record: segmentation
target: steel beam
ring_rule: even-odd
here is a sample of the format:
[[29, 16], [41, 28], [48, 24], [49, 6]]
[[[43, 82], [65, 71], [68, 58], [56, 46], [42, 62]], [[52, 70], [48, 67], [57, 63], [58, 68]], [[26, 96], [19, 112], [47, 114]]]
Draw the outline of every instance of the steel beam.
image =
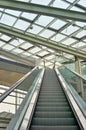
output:
[[30, 71], [33, 67], [23, 64], [9, 60], [0, 58], [0, 69], [7, 70], [7, 71], [11, 71], [20, 73], [24, 73], [24, 74]]
[[77, 51], [77, 47], [76, 49], [72, 47], [70, 47], [66, 45], [64, 45], [60, 43], [45, 39], [45, 38], [38, 37], [32, 34], [27, 33], [26, 35], [25, 33], [21, 31], [16, 29], [12, 29], [8, 26], [4, 26], [0, 24], [0, 32], [5, 34], [14, 36], [22, 39], [32, 43], [32, 44], [37, 45], [41, 45], [46, 46], [53, 49], [57, 51], [59, 50], [63, 52], [77, 56], [82, 58], [86, 58], [86, 52], [78, 50]]
[[35, 63], [31, 61], [17, 55], [11, 53], [0, 48], [0, 54], [12, 59], [14, 59], [14, 60], [27, 65], [34, 67], [35, 65]]
[[41, 5], [34, 4], [30, 3], [17, 1], [11, 0], [0, 0], [0, 8], [3, 8], [16, 10], [28, 12], [39, 14], [50, 16], [59, 18], [63, 19], [62, 18], [74, 20], [77, 21], [75, 20], [79, 21], [86, 22], [86, 11], [85, 13], [83, 12], [74, 11], [70, 10], [62, 9], [54, 7], [52, 7]]

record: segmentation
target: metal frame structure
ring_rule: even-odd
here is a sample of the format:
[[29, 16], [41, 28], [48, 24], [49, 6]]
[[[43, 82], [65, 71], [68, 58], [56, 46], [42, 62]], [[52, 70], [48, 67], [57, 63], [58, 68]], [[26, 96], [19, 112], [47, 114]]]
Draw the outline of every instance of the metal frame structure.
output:
[[45, 65], [48, 66], [53, 66], [55, 62], [58, 62], [63, 63], [69, 61], [73, 61], [75, 60], [75, 56], [77, 56], [82, 59], [86, 59], [86, 12], [85, 1], [83, 0], [71, 0], [73, 1], [65, 0], [53, 0], [44, 1], [46, 0], [41, 1], [31, 0], [18, 0], [20, 1], [12, 0], [14, 1], [8, 0], [1, 0], [0, 3], [0, 50], [1, 54], [15, 59], [19, 61], [24, 62], [27, 64], [34, 64], [39, 63], [40, 60], [45, 61]]

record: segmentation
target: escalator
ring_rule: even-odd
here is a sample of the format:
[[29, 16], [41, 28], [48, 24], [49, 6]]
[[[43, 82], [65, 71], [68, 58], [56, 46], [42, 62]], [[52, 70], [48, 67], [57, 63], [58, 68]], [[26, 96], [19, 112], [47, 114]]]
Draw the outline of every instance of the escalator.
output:
[[79, 126], [75, 118], [71, 108], [69, 104], [62, 88], [59, 81], [57, 75], [56, 77], [55, 71], [50, 69], [46, 69], [45, 72], [41, 87], [41, 88], [36, 105], [34, 113], [32, 119], [30, 127], [29, 126], [27, 130], [80, 130]]

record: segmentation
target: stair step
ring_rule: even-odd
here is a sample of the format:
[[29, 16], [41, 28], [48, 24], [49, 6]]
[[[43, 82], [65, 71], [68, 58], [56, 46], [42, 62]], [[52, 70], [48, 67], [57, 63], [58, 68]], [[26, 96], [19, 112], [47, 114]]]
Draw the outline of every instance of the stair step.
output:
[[34, 117], [47, 118], [66, 118], [70, 117], [70, 118], [74, 117], [73, 113], [71, 112], [66, 111], [68, 112], [51, 112], [53, 111], [47, 112], [42, 112], [38, 111], [40, 112], [35, 112], [35, 113]]
[[33, 118], [32, 124], [35, 125], [44, 125], [47, 126], [45, 125], [51, 126], [64, 125], [76, 125], [76, 120], [73, 118]]
[[68, 102], [46, 102], [48, 103], [44, 102], [39, 102], [38, 101], [37, 106], [68, 106], [69, 105]]
[[54, 112], [59, 111], [71, 111], [70, 107], [69, 106], [65, 107], [58, 107], [60, 106], [56, 107], [51, 106], [53, 107], [38, 107], [37, 105], [36, 110], [37, 111], [56, 111]]
[[45, 102], [63, 102], [68, 100], [64, 98], [65, 99], [43, 99], [45, 98], [41, 99], [43, 98], [40, 99], [39, 97], [38, 101]]
[[79, 130], [78, 126], [74, 125], [66, 126], [36, 126], [32, 125], [30, 130]]

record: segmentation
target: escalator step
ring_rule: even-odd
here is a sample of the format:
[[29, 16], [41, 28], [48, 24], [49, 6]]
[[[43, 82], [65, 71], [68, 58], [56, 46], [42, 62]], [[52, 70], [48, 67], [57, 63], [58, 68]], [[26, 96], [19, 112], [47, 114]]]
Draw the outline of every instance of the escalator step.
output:
[[31, 130], [79, 130], [78, 126], [74, 125], [75, 126], [71, 125], [73, 126], [36, 126], [32, 125]]
[[52, 112], [35, 112], [35, 113], [34, 117], [45, 118], [69, 118], [70, 116], [70, 118], [74, 117], [73, 113], [71, 112], [54, 112], [50, 111]]
[[68, 102], [46, 102], [48, 103], [44, 102], [39, 102], [38, 101], [37, 106], [54, 106], [58, 107], [59, 106], [63, 106], [64, 107], [69, 105]]
[[73, 118], [33, 118], [32, 124], [35, 125], [43, 125], [48, 126], [46, 125], [51, 126], [64, 125], [76, 125], [76, 120]]
[[56, 107], [38, 107], [37, 105], [36, 110], [37, 111], [71, 111], [70, 107], [69, 106], [67, 107], [58, 107], [60, 106]]

